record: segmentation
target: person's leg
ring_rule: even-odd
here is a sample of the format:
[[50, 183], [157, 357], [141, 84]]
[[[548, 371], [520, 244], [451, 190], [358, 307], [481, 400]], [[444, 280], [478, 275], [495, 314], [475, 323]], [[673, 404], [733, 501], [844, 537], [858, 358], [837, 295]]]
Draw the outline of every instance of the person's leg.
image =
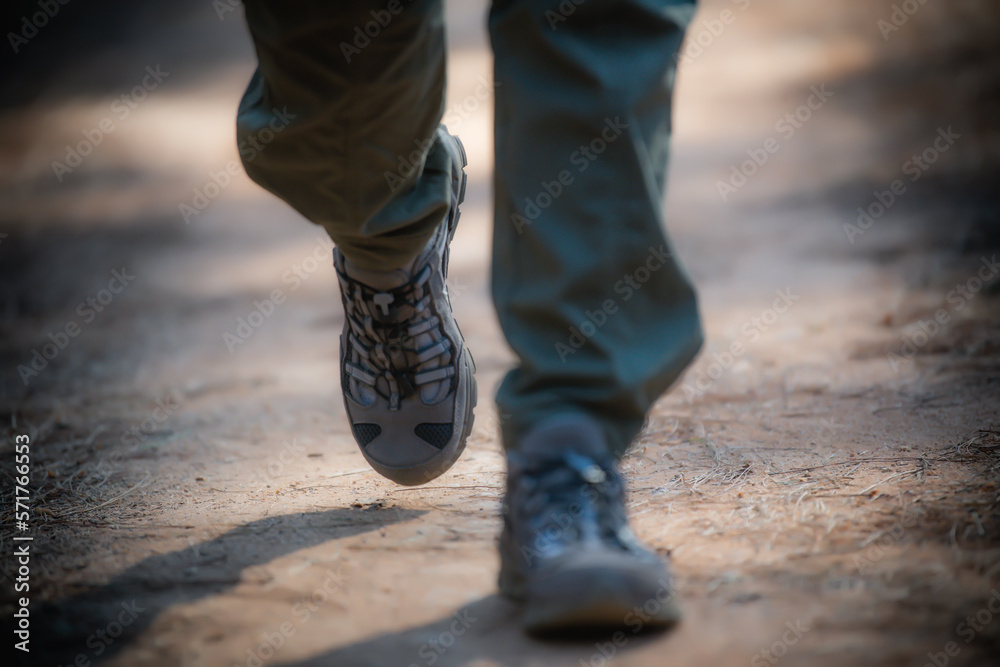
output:
[[[497, 398], [505, 447], [514, 449], [532, 427], [548, 417], [569, 412], [583, 413], [601, 422], [613, 450], [620, 456], [641, 428], [649, 407], [679, 376], [699, 350], [702, 336], [695, 295], [664, 234], [662, 206], [671, 122], [671, 98], [675, 74], [675, 58], [696, 4], [691, 0], [597, 0], [559, 5], [542, 0], [499, 0], [494, 3], [489, 26], [495, 53], [496, 101], [496, 146], [493, 296], [505, 335], [521, 361], [501, 385]], [[559, 14], [561, 6], [573, 6], [573, 13]]]
[[452, 165], [449, 153], [436, 139], [444, 104], [445, 54], [443, 10], [441, 0], [414, 0], [397, 4], [382, 2], [329, 3], [318, 0], [245, 0], [246, 17], [258, 56], [258, 67], [239, 107], [237, 137], [244, 166], [252, 179], [293, 206], [308, 219], [325, 227], [341, 251], [355, 264], [366, 269], [387, 269], [405, 266], [424, 247], [450, 206]]
[[440, 126], [445, 82], [445, 45], [442, 0], [422, 0], [330, 3], [317, 0], [245, 0], [246, 15], [260, 63], [240, 105], [237, 124], [240, 153], [249, 176], [314, 222], [324, 226], [335, 243], [334, 260], [346, 318], [341, 339], [341, 388], [353, 435], [367, 461], [381, 474], [401, 484], [421, 484], [447, 470], [461, 454], [471, 429], [476, 395], [473, 363], [453, 317], [446, 287], [448, 248], [458, 220], [458, 208], [465, 191], [465, 153], [459, 141]]
[[526, 603], [524, 622], [529, 631], [577, 629], [583, 626], [624, 626], [633, 608], [656, 609], [644, 618], [646, 626], [673, 624], [679, 617], [668, 572], [656, 554], [642, 547], [628, 528], [624, 502], [625, 485], [615, 463], [640, 430], [650, 406], [684, 370], [701, 346], [701, 330], [695, 295], [664, 234], [662, 212], [676, 57], [695, 2], [672, 0], [601, 0], [556, 4], [543, 0], [495, 0], [490, 17], [496, 76], [496, 147], [493, 294], [502, 328], [520, 363], [503, 381], [497, 399], [508, 466], [501, 551], [500, 591]]

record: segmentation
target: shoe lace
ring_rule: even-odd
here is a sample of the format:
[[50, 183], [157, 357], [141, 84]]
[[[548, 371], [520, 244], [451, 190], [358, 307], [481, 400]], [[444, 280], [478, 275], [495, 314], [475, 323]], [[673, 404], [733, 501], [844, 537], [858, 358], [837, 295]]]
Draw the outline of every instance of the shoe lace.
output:
[[[445, 363], [429, 366], [431, 362], [440, 359], [452, 350], [451, 340], [444, 335], [432, 292], [428, 285], [432, 272], [431, 264], [427, 264], [404, 285], [390, 290], [377, 290], [350, 278], [342, 269], [338, 269], [350, 344], [357, 353], [359, 364], [348, 358], [344, 365], [344, 372], [372, 389], [388, 402], [391, 410], [399, 409], [400, 401], [428, 383], [450, 380], [455, 374], [454, 364]], [[418, 341], [423, 334], [433, 342], [419, 347]], [[452, 381], [449, 393], [455, 389]]]
[[610, 463], [600, 463], [587, 456], [570, 451], [532, 467], [523, 473], [519, 485], [523, 494], [517, 505], [522, 525], [527, 525], [533, 534], [547, 540], [565, 541], [569, 538], [580, 540], [615, 540], [622, 543], [627, 526], [624, 509], [624, 484], [620, 475]]

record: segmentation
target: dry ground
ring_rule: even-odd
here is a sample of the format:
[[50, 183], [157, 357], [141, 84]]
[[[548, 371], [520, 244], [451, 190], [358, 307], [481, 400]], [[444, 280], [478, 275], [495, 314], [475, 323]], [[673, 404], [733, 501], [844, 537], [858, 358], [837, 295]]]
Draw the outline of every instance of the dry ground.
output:
[[[59, 84], [30, 105], [4, 110], [0, 221], [2, 401], [4, 619], [13, 605], [12, 435], [30, 434], [33, 456], [32, 654], [26, 664], [189, 665], [383, 666], [772, 665], [883, 665], [1000, 664], [1000, 618], [988, 604], [1000, 588], [1000, 283], [982, 239], [996, 213], [981, 202], [953, 197], [997, 146], [970, 111], [931, 88], [913, 91], [897, 60], [906, 39], [945, 49], [932, 2], [886, 43], [875, 24], [890, 10], [854, 1], [712, 0], [704, 3], [691, 35], [706, 45], [684, 62], [677, 100], [677, 129], [668, 206], [671, 234], [701, 292], [708, 342], [698, 362], [656, 409], [624, 466], [632, 488], [630, 506], [637, 533], [672, 559], [687, 620], [672, 633], [545, 643], [521, 636], [517, 609], [495, 595], [497, 514], [503, 477], [493, 407], [482, 400], [468, 451], [450, 473], [420, 489], [396, 487], [367, 469], [349, 434], [339, 393], [336, 336], [343, 321], [332, 268], [307, 258], [328, 253], [319, 232], [239, 174], [187, 223], [178, 209], [234, 158], [233, 110], [254, 63], [238, 10], [218, 17], [210, 2], [185, 2], [133, 20], [132, 31], [83, 57], [62, 61]], [[480, 396], [488, 396], [511, 361], [487, 299], [491, 76], [480, 2], [451, 2], [449, 121], [470, 148], [470, 189], [452, 259], [454, 306], [479, 364]], [[50, 165], [106, 117], [115, 130], [60, 183]], [[26, 386], [15, 370], [71, 321], [82, 331]], [[287, 300], [232, 352], [222, 337], [276, 288]], [[780, 149], [724, 202], [717, 185], [772, 136]], [[170, 76], [122, 119], [112, 101], [141, 81], [145, 66], [161, 65]], [[907, 191], [859, 237], [844, 231], [896, 178]], [[905, 172], [905, 163], [950, 126], [960, 135], [917, 181]], [[98, 313], [77, 307], [106, 287], [115, 269], [136, 277]], [[797, 127], [775, 125], [823, 85], [834, 94]], [[941, 78], [930, 80], [943, 89], [982, 86], [974, 76]]]

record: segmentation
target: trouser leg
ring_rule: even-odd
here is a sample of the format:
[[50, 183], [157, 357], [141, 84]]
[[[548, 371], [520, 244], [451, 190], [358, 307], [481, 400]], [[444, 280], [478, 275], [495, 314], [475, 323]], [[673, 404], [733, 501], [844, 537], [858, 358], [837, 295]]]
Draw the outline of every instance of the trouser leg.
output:
[[409, 0], [405, 2], [322, 2], [315, 0], [245, 0], [246, 16], [260, 62], [239, 107], [237, 127], [241, 158], [250, 177], [326, 230], [343, 253], [359, 268], [382, 270], [402, 266], [418, 254], [448, 211], [451, 194], [451, 165], [448, 153], [435, 143], [435, 133], [443, 112], [445, 80], [445, 48], [443, 10], [441, 0]]
[[533, 0], [496, 0], [488, 23], [495, 55], [496, 105], [495, 227], [492, 290], [500, 322], [520, 364], [506, 376], [497, 396], [505, 447], [515, 447], [526, 431], [546, 418], [563, 413], [583, 413], [599, 420], [615, 453], [621, 455], [642, 426], [647, 410], [684, 370], [701, 346], [701, 330], [695, 294], [663, 231], [662, 205], [670, 129], [676, 55], [695, 7], [693, 0], [586, 0], [580, 4]]

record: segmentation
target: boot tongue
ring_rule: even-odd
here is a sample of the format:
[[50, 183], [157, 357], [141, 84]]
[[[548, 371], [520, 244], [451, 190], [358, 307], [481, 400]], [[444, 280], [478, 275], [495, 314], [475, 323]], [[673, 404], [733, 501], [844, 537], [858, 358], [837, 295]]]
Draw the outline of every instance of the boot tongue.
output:
[[585, 458], [597, 462], [609, 460], [611, 456], [601, 426], [591, 418], [576, 414], [567, 414], [553, 417], [543, 421], [528, 432], [516, 448], [530, 463], [542, 463], [570, 455], [575, 461], [579, 458]]
[[364, 269], [356, 266], [350, 260], [345, 258], [344, 269], [348, 276], [352, 279], [362, 283], [375, 290], [391, 290], [402, 286], [410, 280], [410, 271], [412, 267], [412, 261], [408, 267], [387, 271]]

